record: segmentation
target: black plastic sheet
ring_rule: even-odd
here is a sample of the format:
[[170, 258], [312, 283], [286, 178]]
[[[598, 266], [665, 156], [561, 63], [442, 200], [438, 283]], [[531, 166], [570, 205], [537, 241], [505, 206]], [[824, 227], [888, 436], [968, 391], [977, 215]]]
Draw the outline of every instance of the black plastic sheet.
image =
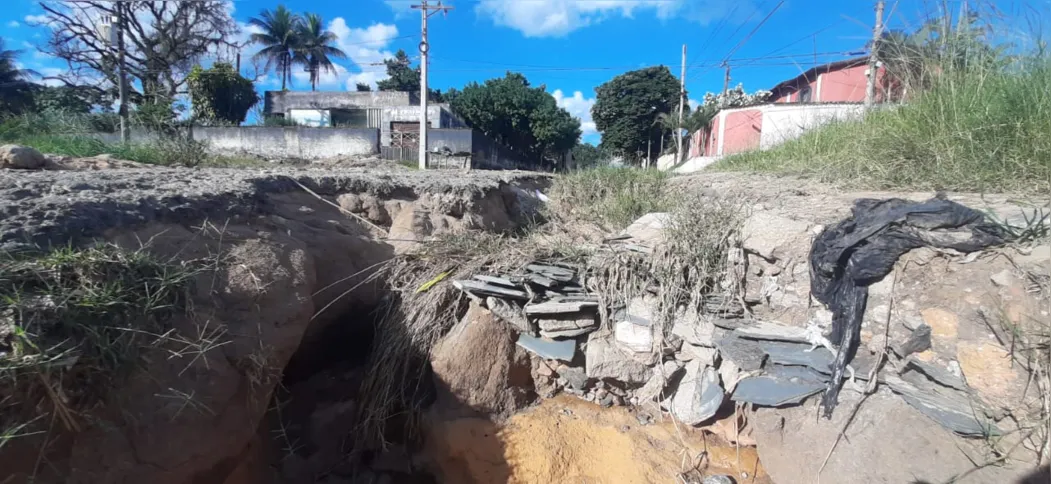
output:
[[857, 199], [851, 217], [825, 229], [813, 242], [810, 255], [811, 295], [833, 312], [832, 330], [829, 339], [840, 350], [832, 366], [832, 377], [822, 396], [823, 414], [828, 418], [837, 404], [839, 391], [842, 387], [845, 368], [854, 357], [859, 344], [861, 324], [867, 303], [869, 285], [878, 281], [891, 272], [898, 258], [910, 250], [924, 246], [953, 249], [966, 253], [1005, 243], [1005, 234], [999, 226], [988, 221], [981, 212], [937, 196], [925, 202], [915, 202], [899, 199]]

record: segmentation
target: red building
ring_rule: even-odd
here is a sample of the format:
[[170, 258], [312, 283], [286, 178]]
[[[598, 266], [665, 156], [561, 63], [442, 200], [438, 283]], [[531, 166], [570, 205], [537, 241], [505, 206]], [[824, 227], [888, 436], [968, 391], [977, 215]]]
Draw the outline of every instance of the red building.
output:
[[[689, 154], [690, 158], [701, 156], [721, 156], [756, 149], [764, 149], [800, 135], [807, 129], [832, 119], [856, 116], [865, 98], [869, 57], [863, 56], [830, 63], [814, 67], [791, 79], [783, 81], [770, 89], [771, 95], [767, 104], [721, 110], [713, 120], [708, 130], [695, 133], [691, 139]], [[877, 71], [876, 102], [884, 101], [883, 77], [886, 71], [880, 66]]]

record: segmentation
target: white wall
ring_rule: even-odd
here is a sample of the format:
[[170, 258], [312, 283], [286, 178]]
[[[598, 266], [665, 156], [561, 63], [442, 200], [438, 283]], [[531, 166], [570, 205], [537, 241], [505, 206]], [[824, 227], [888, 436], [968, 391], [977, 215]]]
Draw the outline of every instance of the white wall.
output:
[[763, 114], [760, 142], [760, 149], [768, 149], [789, 140], [798, 138], [806, 131], [835, 120], [857, 119], [863, 112], [863, 106], [859, 104], [769, 104], [761, 107]]

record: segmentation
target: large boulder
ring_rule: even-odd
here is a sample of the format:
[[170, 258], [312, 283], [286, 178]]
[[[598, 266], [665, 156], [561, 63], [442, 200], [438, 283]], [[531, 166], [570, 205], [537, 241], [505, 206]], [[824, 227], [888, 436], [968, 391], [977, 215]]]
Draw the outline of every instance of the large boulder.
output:
[[42, 169], [45, 165], [47, 161], [45, 157], [34, 148], [10, 144], [0, 146], [0, 168], [11, 169]]
[[439, 393], [438, 409], [442, 411], [457, 411], [467, 409], [482, 413], [506, 417], [531, 402], [535, 396], [531, 371], [531, 361], [526, 351], [515, 344], [517, 334], [510, 326], [476, 303], [472, 303], [467, 313], [433, 349], [431, 355], [431, 363]]

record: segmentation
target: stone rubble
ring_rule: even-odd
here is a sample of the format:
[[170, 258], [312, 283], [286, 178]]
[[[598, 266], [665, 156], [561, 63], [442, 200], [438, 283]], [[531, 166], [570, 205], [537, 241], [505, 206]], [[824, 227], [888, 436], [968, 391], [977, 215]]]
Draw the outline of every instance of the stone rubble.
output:
[[[622, 306], [601, 308], [600, 298], [586, 289], [579, 269], [552, 261], [539, 260], [526, 265], [519, 272], [504, 274], [481, 274], [452, 283], [466, 295], [485, 304], [519, 334], [517, 343], [534, 355], [535, 376], [546, 397], [562, 391], [603, 406], [632, 404], [643, 407], [656, 404], [680, 421], [693, 426], [711, 423], [719, 410], [732, 403], [774, 407], [797, 405], [823, 390], [830, 379], [834, 352], [819, 345], [813, 330], [748, 316], [738, 302], [718, 294], [707, 295], [697, 311], [677, 307], [667, 334], [660, 334], [658, 302], [649, 296], [632, 299]], [[883, 335], [871, 338], [868, 351], [859, 351], [851, 362], [858, 385], [864, 385], [885, 346], [894, 360], [883, 368], [878, 379], [909, 404], [948, 429], [967, 435], [990, 430], [990, 425], [964, 409], [983, 408], [953, 362], [947, 368], [917, 359], [914, 355], [930, 348], [932, 337], [948, 332], [945, 311], [927, 311], [911, 327], [910, 337], [884, 344]], [[663, 214], [649, 214], [606, 243], [621, 249], [647, 254], [662, 241]], [[753, 224], [743, 245], [746, 252], [759, 257], [765, 277], [777, 277], [784, 241], [770, 236], [771, 231]], [[766, 221], [800, 235], [808, 233], [805, 223], [779, 219]], [[831, 322], [831, 312], [818, 308], [810, 323], [826, 328]], [[784, 274], [800, 272], [801, 263]]]

